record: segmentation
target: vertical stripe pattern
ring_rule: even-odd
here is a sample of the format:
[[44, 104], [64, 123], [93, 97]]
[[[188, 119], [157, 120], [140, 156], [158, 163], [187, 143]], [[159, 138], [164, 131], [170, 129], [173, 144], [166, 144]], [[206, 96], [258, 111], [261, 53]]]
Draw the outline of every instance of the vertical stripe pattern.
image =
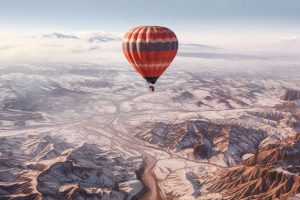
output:
[[[159, 76], [164, 72], [173, 60], [176, 55], [178, 47], [178, 41], [176, 36], [173, 31], [167, 28], [159, 26], [139, 26], [141, 27], [136, 27], [127, 32], [123, 39], [122, 47], [125, 56], [134, 69], [149, 82], [154, 84]], [[153, 81], [148, 81], [151, 79]]]

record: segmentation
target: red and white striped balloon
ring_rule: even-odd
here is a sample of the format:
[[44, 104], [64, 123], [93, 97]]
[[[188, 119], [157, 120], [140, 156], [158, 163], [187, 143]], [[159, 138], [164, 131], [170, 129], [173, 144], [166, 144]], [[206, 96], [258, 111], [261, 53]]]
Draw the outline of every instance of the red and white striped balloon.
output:
[[125, 56], [129, 62], [138, 73], [147, 80], [148, 83], [154, 84], [161, 75], [168, 67], [175, 57], [177, 52], [178, 46], [178, 41], [176, 36], [174, 32], [169, 29], [165, 27], [157, 26], [139, 26], [141, 27], [136, 27], [127, 32], [123, 39], [123, 51]]

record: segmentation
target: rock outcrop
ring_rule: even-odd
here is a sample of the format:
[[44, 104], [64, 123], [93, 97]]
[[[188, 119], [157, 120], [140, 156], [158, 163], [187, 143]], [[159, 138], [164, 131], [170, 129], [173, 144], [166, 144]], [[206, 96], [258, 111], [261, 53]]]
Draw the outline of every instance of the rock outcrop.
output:
[[300, 136], [298, 135], [294, 137], [289, 137], [278, 143], [270, 145], [258, 150], [254, 155], [245, 160], [244, 164], [239, 166], [222, 170], [217, 173], [214, 179], [209, 182], [209, 191], [214, 192], [219, 192], [229, 199], [257, 200], [262, 199], [281, 199], [279, 200], [291, 199], [296, 194], [300, 192], [300, 145]]
[[230, 124], [215, 123], [199, 120], [195, 121], [189, 121], [186, 123], [171, 124], [159, 123], [155, 124], [150, 133], [142, 133], [145, 135], [138, 135], [140, 138], [160, 147], [165, 148], [179, 152], [188, 149], [193, 149], [193, 152], [195, 159], [206, 159], [218, 154], [223, 154], [225, 163], [229, 166], [234, 166], [240, 163], [244, 154], [255, 153], [261, 141], [267, 137], [267, 134], [262, 130], [250, 128], [245, 128], [241, 126]]
[[298, 90], [296, 90], [288, 89], [283, 96], [283, 100], [290, 101], [297, 100], [295, 99], [300, 99], [300, 91]]
[[143, 184], [138, 178], [136, 173], [141, 165], [143, 159], [131, 155], [127, 155], [123, 152], [113, 151], [106, 149], [94, 144], [84, 144], [79, 147], [75, 145], [65, 142], [60, 139], [49, 136], [42, 137], [36, 136], [12, 137], [10, 138], [0, 138], [0, 199], [21, 200], [39, 200], [43, 199], [68, 200], [78, 199], [93, 200], [125, 200], [130, 199], [143, 190]]

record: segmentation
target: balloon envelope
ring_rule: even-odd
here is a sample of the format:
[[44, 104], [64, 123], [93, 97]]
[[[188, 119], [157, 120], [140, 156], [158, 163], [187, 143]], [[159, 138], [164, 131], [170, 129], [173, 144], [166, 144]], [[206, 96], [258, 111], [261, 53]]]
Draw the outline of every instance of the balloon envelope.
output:
[[174, 32], [169, 29], [165, 27], [157, 26], [139, 26], [141, 27], [136, 27], [127, 32], [123, 39], [122, 45], [124, 54], [128, 61], [139, 74], [146, 79], [148, 83], [154, 84], [161, 75], [167, 68], [173, 60], [176, 55], [178, 47], [178, 41], [176, 36]]

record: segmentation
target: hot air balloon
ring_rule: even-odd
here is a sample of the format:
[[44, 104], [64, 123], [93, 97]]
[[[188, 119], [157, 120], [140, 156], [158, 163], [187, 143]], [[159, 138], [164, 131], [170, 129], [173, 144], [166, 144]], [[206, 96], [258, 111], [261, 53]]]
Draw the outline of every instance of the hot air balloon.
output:
[[149, 86], [149, 91], [154, 91], [154, 85], [158, 79], [171, 63], [176, 55], [178, 47], [178, 41], [176, 36], [174, 32], [169, 29], [165, 27], [157, 26], [139, 26], [132, 29], [126, 33], [123, 39], [122, 45], [124, 54], [126, 58], [135, 70], [148, 82]]

